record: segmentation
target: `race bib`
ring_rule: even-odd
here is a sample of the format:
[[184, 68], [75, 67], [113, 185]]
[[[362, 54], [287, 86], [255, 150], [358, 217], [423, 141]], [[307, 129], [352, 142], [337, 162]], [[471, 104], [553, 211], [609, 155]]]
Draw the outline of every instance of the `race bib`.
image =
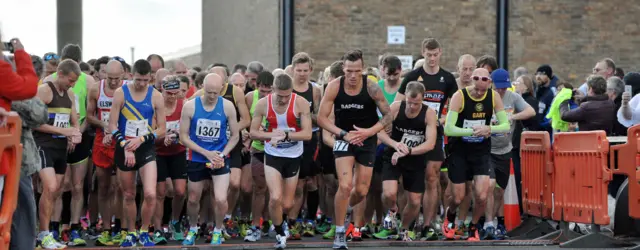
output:
[[64, 128], [69, 127], [70, 121], [70, 114], [56, 113], [54, 119], [54, 121], [53, 126], [61, 128]]
[[334, 144], [333, 151], [336, 152], [344, 152], [348, 151], [349, 145], [350, 144], [345, 141], [341, 140], [336, 140]]
[[[479, 126], [484, 125], [485, 120], [466, 120], [466, 118], [463, 122], [463, 128], [466, 128], [471, 129], [476, 126]], [[473, 143], [479, 143], [485, 140], [484, 139], [483, 137], [469, 136], [463, 136], [462, 139], [463, 141]]]
[[230, 127], [227, 123], [226, 134], [226, 138], [229, 139], [231, 135], [230, 131]]
[[407, 147], [412, 148], [417, 146], [423, 143], [425, 138], [423, 135], [416, 135], [405, 133], [404, 133], [402, 138], [401, 139], [401, 143], [405, 144]]
[[433, 102], [423, 101], [423, 105], [424, 104], [435, 110], [436, 113], [436, 117], [439, 117], [440, 108], [441, 104], [436, 102]]
[[218, 140], [220, 136], [221, 122], [218, 120], [198, 119], [196, 129], [196, 135], [200, 140], [205, 141], [209, 141], [209, 142]]
[[179, 121], [170, 121], [166, 122], [166, 127], [167, 131], [171, 130], [174, 131], [178, 131], [180, 126], [180, 125]]
[[106, 111], [102, 111], [100, 112], [101, 114], [101, 120], [103, 123], [107, 123], [108, 124], [109, 122], [110, 112]]
[[148, 124], [146, 119], [142, 120], [127, 120], [126, 125], [125, 133], [125, 137], [129, 137], [130, 138], [142, 136], [146, 135], [149, 133]]

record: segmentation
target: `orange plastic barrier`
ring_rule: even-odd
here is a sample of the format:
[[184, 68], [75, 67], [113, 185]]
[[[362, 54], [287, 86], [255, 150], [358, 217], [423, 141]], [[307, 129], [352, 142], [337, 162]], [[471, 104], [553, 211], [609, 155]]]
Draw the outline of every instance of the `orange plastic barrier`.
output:
[[[619, 174], [626, 175], [629, 179], [628, 183], [629, 207], [629, 215], [633, 218], [640, 219], [640, 182], [640, 170], [635, 166], [640, 166], [638, 161], [640, 154], [640, 128], [639, 124], [628, 129], [627, 143], [618, 145], [611, 146], [611, 150], [610, 165], [614, 174]], [[615, 161], [617, 157], [617, 169], [614, 167], [616, 166]]]
[[590, 131], [586, 132], [554, 133], [553, 151], [554, 169], [555, 176], [554, 183], [554, 209], [552, 217], [554, 220], [589, 224], [608, 225], [610, 221], [608, 214], [608, 203], [607, 199], [608, 183], [612, 178], [612, 173], [608, 167], [609, 142], [604, 131]]
[[552, 210], [553, 174], [554, 176], [551, 150], [550, 135], [546, 132], [526, 131], [522, 133], [520, 149], [521, 155], [522, 187], [522, 202], [524, 213], [533, 216], [543, 218], [550, 218]]
[[10, 233], [13, 214], [16, 208], [17, 200], [18, 186], [22, 156], [22, 146], [20, 143], [20, 138], [22, 126], [21, 119], [17, 116], [12, 116], [7, 118], [7, 122], [6, 126], [0, 128], [0, 158], [7, 158], [4, 162], [13, 166], [10, 171], [5, 177], [4, 189], [2, 199], [2, 206], [0, 209], [0, 249], [9, 249], [9, 244], [11, 237]]

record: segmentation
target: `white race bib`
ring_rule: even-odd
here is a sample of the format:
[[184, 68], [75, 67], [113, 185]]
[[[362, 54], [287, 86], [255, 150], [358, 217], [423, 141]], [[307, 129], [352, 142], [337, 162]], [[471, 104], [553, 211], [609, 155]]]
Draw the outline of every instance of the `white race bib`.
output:
[[[484, 125], [485, 121], [483, 120], [466, 120], [466, 118], [463, 122], [463, 128], [466, 128], [471, 129], [476, 126], [480, 126]], [[462, 139], [467, 142], [478, 143], [483, 141], [484, 139], [483, 137], [469, 136], [463, 136]]]
[[336, 152], [345, 152], [348, 150], [349, 144], [348, 142], [341, 140], [336, 140], [334, 144], [333, 151]]
[[[297, 143], [298, 142], [293, 142], [289, 139], [287, 140], [282, 140], [277, 142], [277, 148], [288, 148], [296, 145]], [[295, 128], [278, 128], [285, 132], [295, 132]]]
[[125, 132], [125, 137], [137, 137], [146, 135], [149, 133], [148, 124], [146, 119], [142, 120], [127, 120]]
[[407, 147], [412, 148], [417, 146], [423, 143], [425, 138], [423, 135], [416, 135], [405, 133], [404, 133], [402, 138], [401, 139], [401, 143], [405, 144]]
[[200, 140], [205, 141], [209, 141], [209, 142], [217, 140], [220, 136], [221, 122], [218, 120], [198, 119], [196, 127], [196, 135]]
[[100, 112], [101, 114], [101, 121], [108, 124], [109, 123], [110, 113], [109, 111], [102, 111]]
[[231, 135], [230, 131], [230, 127], [227, 123], [226, 134], [227, 139], [229, 139]]
[[436, 117], [439, 117], [440, 108], [441, 104], [436, 102], [433, 102], [423, 101], [423, 105], [424, 104], [435, 110], [436, 113]]
[[56, 113], [54, 119], [54, 121], [53, 126], [61, 128], [64, 128], [69, 127], [70, 123], [70, 114]]
[[180, 126], [180, 125], [179, 121], [167, 121], [166, 123], [166, 127], [167, 131], [171, 130], [174, 131], [178, 131]]

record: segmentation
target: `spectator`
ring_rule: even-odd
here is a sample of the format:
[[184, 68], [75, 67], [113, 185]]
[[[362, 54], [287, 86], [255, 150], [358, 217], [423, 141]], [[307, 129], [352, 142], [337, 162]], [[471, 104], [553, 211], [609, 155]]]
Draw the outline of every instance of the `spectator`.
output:
[[521, 66], [521, 67], [516, 68], [513, 73], [514, 77], [514, 79], [517, 79], [524, 75], [528, 75], [528, 71], [525, 67]]
[[[592, 70], [592, 74], [601, 76], [606, 80], [612, 76], [614, 76], [616, 69], [616, 65], [614, 61], [612, 59], [608, 58], [604, 58], [596, 63], [596, 64]], [[583, 95], [587, 95], [587, 83], [583, 83], [579, 88], [579, 90], [582, 94]]]
[[[30, 54], [26, 53], [22, 44], [17, 38], [10, 41], [14, 48], [14, 55], [15, 65], [11, 64], [9, 60], [4, 56], [0, 56], [0, 86], [0, 116], [7, 116], [12, 107], [12, 101], [18, 101], [33, 98], [36, 94], [38, 81], [39, 79], [34, 70]], [[36, 236], [36, 220], [37, 222], [35, 200], [33, 195], [32, 182], [29, 176], [38, 171], [30, 168], [21, 167], [21, 176], [18, 187], [18, 197], [17, 206], [13, 216], [13, 221], [11, 227], [11, 234], [21, 237], [14, 237], [10, 244], [10, 249], [34, 249]], [[5, 155], [0, 161], [0, 178], [4, 181], [4, 176], [9, 172], [9, 168], [12, 167]], [[28, 155], [28, 149], [35, 149], [27, 146], [23, 140], [23, 167], [25, 162], [24, 157]], [[4, 44], [0, 42], [0, 51], [4, 51]], [[40, 157], [33, 154], [29, 156], [33, 159]], [[28, 121], [23, 117], [23, 123]]]
[[538, 120], [541, 121], [540, 127], [543, 131], [547, 131], [551, 136], [552, 132], [552, 128], [551, 123], [546, 121], [544, 119], [550, 108], [554, 98], [555, 92], [552, 88], [552, 79], [554, 87], [557, 80], [557, 78], [553, 76], [552, 68], [548, 65], [541, 65], [536, 71], [536, 75], [535, 75], [537, 87], [536, 94], [535, 96], [538, 101], [538, 108], [537, 112]]
[[[518, 204], [522, 204], [521, 179], [520, 145], [521, 135], [523, 131], [538, 131], [540, 122], [537, 115], [526, 120], [522, 120], [521, 122], [516, 122], [513, 134], [512, 142], [513, 146], [512, 153], [512, 160], [514, 168], [514, 173], [516, 181], [516, 185], [518, 196]], [[538, 111], [538, 101], [535, 99], [533, 82], [530, 76], [525, 74], [517, 78], [512, 84], [514, 85], [516, 92], [520, 94], [525, 101], [536, 111]], [[520, 211], [522, 214], [522, 206], [520, 206]]]
[[596, 75], [588, 77], [587, 82], [587, 95], [577, 109], [569, 110], [567, 102], [570, 100], [565, 101], [560, 105], [561, 119], [567, 122], [577, 122], [580, 130], [583, 131], [604, 130], [610, 136], [613, 126], [613, 117], [606, 115], [593, 115], [596, 114], [609, 114], [615, 112], [614, 103], [610, 100], [606, 94], [607, 82], [604, 77]]
[[622, 102], [621, 107], [617, 112], [617, 116], [618, 122], [627, 128], [640, 123], [640, 95], [637, 94], [640, 93], [640, 73], [634, 72], [627, 74], [624, 78], [625, 85], [630, 85], [632, 88], [632, 94], [625, 91], [622, 95]]
[[[625, 85], [622, 79], [616, 76], [607, 79], [607, 93], [609, 100], [613, 101], [615, 106], [616, 112], [621, 107], [622, 103], [622, 93], [623, 95]], [[615, 121], [613, 124], [612, 136], [627, 136], [627, 128], [617, 121], [617, 113], [612, 113]]]

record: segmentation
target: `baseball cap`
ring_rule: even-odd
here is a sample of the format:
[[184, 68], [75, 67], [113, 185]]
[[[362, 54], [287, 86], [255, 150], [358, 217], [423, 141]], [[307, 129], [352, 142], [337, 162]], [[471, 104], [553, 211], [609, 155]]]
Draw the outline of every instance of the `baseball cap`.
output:
[[500, 68], [501, 69], [494, 70], [491, 75], [492, 80], [495, 85], [496, 88], [499, 89], [509, 88], [511, 87], [511, 83], [509, 77], [509, 72], [505, 70]]

